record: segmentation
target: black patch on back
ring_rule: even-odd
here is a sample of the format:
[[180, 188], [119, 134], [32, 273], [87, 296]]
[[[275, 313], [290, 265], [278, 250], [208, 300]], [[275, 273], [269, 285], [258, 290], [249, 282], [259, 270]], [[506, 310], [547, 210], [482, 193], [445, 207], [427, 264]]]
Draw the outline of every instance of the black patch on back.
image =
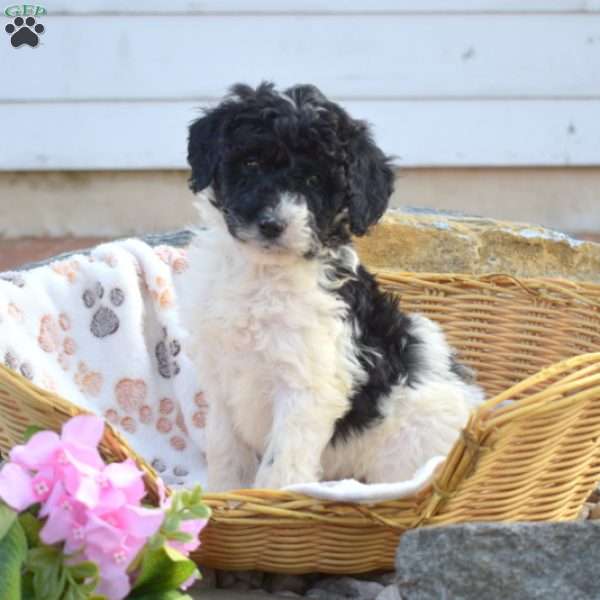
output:
[[357, 348], [358, 358], [368, 377], [367, 381], [357, 389], [351, 398], [351, 407], [345, 415], [337, 421], [332, 439], [333, 444], [346, 439], [354, 433], [359, 433], [382, 420], [381, 404], [384, 397], [391, 392], [393, 386], [404, 380], [407, 386], [414, 386], [418, 381], [420, 368], [419, 361], [419, 341], [408, 333], [410, 318], [399, 311], [399, 302], [398, 298], [381, 290], [372, 275], [364, 267], [359, 266], [356, 274], [342, 267], [336, 266], [336, 278], [351, 278], [336, 292], [349, 307], [347, 318], [355, 321], [357, 334], [355, 341]]

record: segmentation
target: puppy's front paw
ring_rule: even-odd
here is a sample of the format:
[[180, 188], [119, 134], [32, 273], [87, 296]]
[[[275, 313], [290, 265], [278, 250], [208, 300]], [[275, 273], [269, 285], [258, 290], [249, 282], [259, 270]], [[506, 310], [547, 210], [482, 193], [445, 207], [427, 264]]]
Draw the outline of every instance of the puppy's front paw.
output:
[[233, 490], [237, 490], [246, 487], [240, 479], [226, 474], [211, 474], [209, 470], [207, 485], [207, 491], [212, 492], [227, 492]]
[[293, 484], [310, 482], [318, 480], [318, 475], [312, 472], [302, 471], [289, 466], [281, 461], [276, 461], [273, 463], [267, 464], [263, 463], [258, 471], [254, 487], [260, 489], [280, 489]]

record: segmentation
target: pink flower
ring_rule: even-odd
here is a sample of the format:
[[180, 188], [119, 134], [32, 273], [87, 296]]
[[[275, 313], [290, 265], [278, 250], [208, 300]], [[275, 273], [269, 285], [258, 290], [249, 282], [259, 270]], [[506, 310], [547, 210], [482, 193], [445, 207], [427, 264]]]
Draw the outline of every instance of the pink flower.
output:
[[[35, 492], [31, 475], [20, 465], [12, 463], [7, 463], [0, 472], [0, 496], [10, 507], [19, 512], [23, 511], [38, 501], [38, 496]], [[40, 492], [39, 497], [45, 496], [47, 491], [45, 486], [40, 485], [36, 489]]]
[[78, 500], [100, 513], [114, 510], [125, 504], [138, 504], [146, 494], [143, 478], [143, 474], [137, 467], [133, 460], [129, 459], [121, 463], [112, 463], [107, 466], [92, 479], [84, 480], [79, 487], [75, 495]]
[[196, 550], [200, 545], [199, 534], [208, 522], [204, 519], [195, 519], [191, 520], [186, 520], [181, 522], [179, 529], [182, 532], [190, 534], [193, 538], [187, 542], [180, 542], [173, 540], [168, 542], [171, 547], [186, 555]]
[[[39, 537], [46, 545], [63, 544], [63, 552], [69, 561], [91, 560], [99, 566], [100, 582], [95, 594], [104, 595], [109, 600], [123, 600], [131, 590], [131, 584], [128, 569], [152, 536], [158, 532], [171, 506], [171, 499], [165, 499], [164, 485], [159, 481], [160, 508], [154, 509], [143, 507], [141, 502], [146, 493], [142, 472], [132, 460], [105, 465], [97, 449], [105, 426], [100, 418], [92, 416], [79, 416], [71, 419], [64, 425], [60, 436], [52, 432], [38, 432], [24, 445], [17, 446], [10, 452], [10, 462], [0, 470], [0, 498], [19, 513], [33, 505], [40, 505], [39, 516], [44, 521]], [[207, 523], [204, 519], [181, 520], [180, 530], [192, 536], [188, 542], [168, 541], [172, 548], [186, 555], [199, 547], [199, 533]], [[192, 584], [195, 574], [185, 584]]]
[[163, 519], [163, 513], [158, 509], [146, 509], [142, 507], [127, 506], [112, 514], [106, 515], [102, 518], [91, 514], [85, 536], [86, 542], [84, 553], [86, 559], [95, 562], [99, 568], [101, 579], [101, 584], [95, 592], [104, 595], [110, 600], [120, 600], [126, 596], [130, 589], [130, 583], [127, 574], [128, 567], [143, 547], [149, 537], [158, 531]]
[[16, 446], [10, 453], [10, 463], [5, 466], [0, 474], [0, 497], [12, 508], [21, 511], [36, 503], [45, 501], [49, 497], [56, 482], [62, 482], [69, 493], [76, 494], [82, 484], [89, 485], [89, 477], [94, 477], [105, 466], [96, 448], [102, 436], [104, 425], [102, 419], [94, 416], [79, 416], [71, 419], [64, 425], [60, 437], [54, 432], [45, 431], [34, 434], [26, 444]]

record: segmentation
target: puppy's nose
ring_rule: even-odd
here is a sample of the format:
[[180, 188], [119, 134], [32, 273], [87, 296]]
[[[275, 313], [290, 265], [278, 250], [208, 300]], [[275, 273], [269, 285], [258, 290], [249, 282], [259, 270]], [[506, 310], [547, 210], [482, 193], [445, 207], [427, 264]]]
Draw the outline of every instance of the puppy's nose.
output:
[[281, 221], [272, 216], [262, 216], [258, 221], [258, 226], [259, 230], [263, 237], [270, 239], [275, 239], [283, 232], [285, 228], [285, 224]]

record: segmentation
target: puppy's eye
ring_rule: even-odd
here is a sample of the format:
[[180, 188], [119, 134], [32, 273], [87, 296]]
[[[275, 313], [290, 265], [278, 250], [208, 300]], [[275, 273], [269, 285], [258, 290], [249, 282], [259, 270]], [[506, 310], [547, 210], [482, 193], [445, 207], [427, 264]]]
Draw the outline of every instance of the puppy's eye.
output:
[[307, 177], [305, 181], [308, 186], [311, 187], [316, 187], [319, 183], [319, 177], [316, 175], [311, 175]]
[[257, 169], [260, 165], [260, 161], [255, 157], [249, 157], [245, 159], [243, 163], [245, 168], [252, 169]]

